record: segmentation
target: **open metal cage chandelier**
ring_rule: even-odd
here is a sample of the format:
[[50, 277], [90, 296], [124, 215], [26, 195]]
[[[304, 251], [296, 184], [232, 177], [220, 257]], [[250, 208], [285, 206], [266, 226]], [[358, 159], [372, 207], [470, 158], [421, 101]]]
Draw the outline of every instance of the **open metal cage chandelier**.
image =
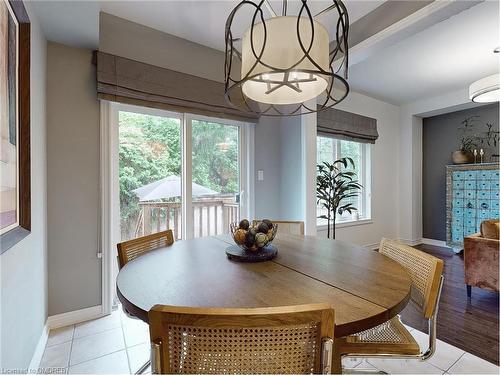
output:
[[[268, 0], [253, 1], [243, 0], [233, 10], [226, 21], [225, 38], [225, 97], [227, 102], [236, 108], [246, 112], [268, 116], [291, 116], [317, 112], [331, 107], [342, 101], [350, 91], [347, 80], [348, 62], [348, 37], [349, 21], [346, 7], [341, 0], [333, 0], [331, 5], [313, 15], [306, 0], [299, 0], [300, 7], [296, 15], [287, 15], [288, 1], [283, 0], [281, 16], [277, 14]], [[334, 40], [330, 41], [328, 31], [316, 18], [328, 12], [335, 12], [337, 17]], [[233, 24], [237, 15], [250, 17], [249, 23], [242, 35], [235, 35], [239, 25]], [[271, 15], [266, 20], [265, 14]]]

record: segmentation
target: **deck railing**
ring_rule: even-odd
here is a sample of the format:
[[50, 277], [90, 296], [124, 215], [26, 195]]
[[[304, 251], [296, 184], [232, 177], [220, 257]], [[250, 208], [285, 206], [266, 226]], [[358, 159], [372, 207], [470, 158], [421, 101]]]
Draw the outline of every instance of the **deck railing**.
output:
[[[194, 237], [198, 237], [229, 233], [229, 224], [238, 220], [238, 205], [233, 197], [228, 198], [206, 199], [197, 200], [192, 202], [193, 214]], [[176, 239], [181, 239], [182, 208], [180, 202], [141, 202], [139, 205], [141, 209], [135, 230], [134, 237], [138, 237], [167, 229], [172, 229]]]

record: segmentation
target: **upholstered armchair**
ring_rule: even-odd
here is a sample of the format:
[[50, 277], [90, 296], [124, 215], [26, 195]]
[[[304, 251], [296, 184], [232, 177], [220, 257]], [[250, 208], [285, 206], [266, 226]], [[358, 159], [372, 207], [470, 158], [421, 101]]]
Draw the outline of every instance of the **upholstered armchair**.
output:
[[470, 298], [472, 286], [499, 292], [499, 260], [500, 242], [499, 238], [500, 230], [500, 220], [488, 220], [481, 223], [481, 232], [464, 238], [464, 253], [465, 283], [467, 286], [467, 294]]

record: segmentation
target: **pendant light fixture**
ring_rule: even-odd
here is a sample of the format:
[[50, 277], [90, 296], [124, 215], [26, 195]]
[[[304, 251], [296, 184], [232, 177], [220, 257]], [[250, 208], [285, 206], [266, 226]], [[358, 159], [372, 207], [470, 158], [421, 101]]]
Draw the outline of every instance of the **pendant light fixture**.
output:
[[[272, 116], [295, 115], [314, 112], [331, 107], [344, 99], [350, 90], [347, 81], [348, 47], [347, 40], [349, 24], [347, 10], [341, 0], [333, 0], [331, 5], [313, 16], [306, 0], [301, 0], [296, 15], [287, 15], [288, 1], [283, 0], [281, 16], [277, 14], [267, 0], [256, 2], [245, 0], [236, 6], [229, 16], [226, 23], [225, 95], [227, 101], [243, 111]], [[318, 19], [319, 16], [332, 11], [336, 13], [335, 40], [330, 40], [328, 31]], [[235, 25], [236, 14], [251, 15], [247, 25]], [[236, 35], [234, 30], [243, 30], [242, 35]], [[317, 97], [313, 105], [306, 103]]]
[[[469, 87], [469, 98], [474, 102], [482, 103], [495, 102], [500, 102], [500, 74], [496, 73], [476, 81], [472, 83]], [[500, 53], [500, 46], [494, 50], [494, 53]]]

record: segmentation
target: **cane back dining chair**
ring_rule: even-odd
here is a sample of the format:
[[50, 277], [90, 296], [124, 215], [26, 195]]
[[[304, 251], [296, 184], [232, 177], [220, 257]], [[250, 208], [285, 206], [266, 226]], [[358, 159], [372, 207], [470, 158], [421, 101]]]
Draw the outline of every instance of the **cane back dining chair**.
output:
[[135, 259], [148, 252], [159, 248], [169, 246], [174, 243], [174, 239], [172, 230], [168, 230], [160, 232], [122, 242], [117, 244], [119, 268], [121, 269], [128, 262]]
[[397, 316], [378, 326], [335, 341], [335, 356], [380, 357], [416, 358], [422, 360], [427, 360], [434, 354], [436, 345], [436, 320], [443, 279], [443, 261], [407, 245], [383, 238], [380, 244], [379, 252], [398, 262], [407, 270], [411, 280], [410, 300], [428, 321], [429, 335], [429, 346], [425, 351], [421, 352], [419, 345]]
[[[118, 256], [118, 262], [120, 270], [125, 264], [131, 261], [150, 251], [163, 247], [169, 246], [174, 243], [174, 239], [172, 229], [141, 237], [130, 240], [117, 244]], [[142, 365], [136, 373], [137, 374], [142, 374], [150, 365], [150, 360]], [[130, 319], [138, 319], [129, 313], [126, 308], [122, 306], [124, 312]]]
[[[299, 235], [304, 235], [304, 222], [302, 221], [295, 221], [275, 220], [271, 220], [272, 222], [273, 223], [278, 225], [278, 232], [276, 233], [283, 233]], [[262, 220], [254, 220], [253, 222], [254, 224], [259, 222]]]
[[264, 308], [201, 308], [179, 307], [156, 305], [149, 312], [152, 369], [153, 373], [216, 374], [292, 374], [330, 373], [332, 366], [334, 323], [334, 311], [329, 304], [311, 304], [307, 305]]

